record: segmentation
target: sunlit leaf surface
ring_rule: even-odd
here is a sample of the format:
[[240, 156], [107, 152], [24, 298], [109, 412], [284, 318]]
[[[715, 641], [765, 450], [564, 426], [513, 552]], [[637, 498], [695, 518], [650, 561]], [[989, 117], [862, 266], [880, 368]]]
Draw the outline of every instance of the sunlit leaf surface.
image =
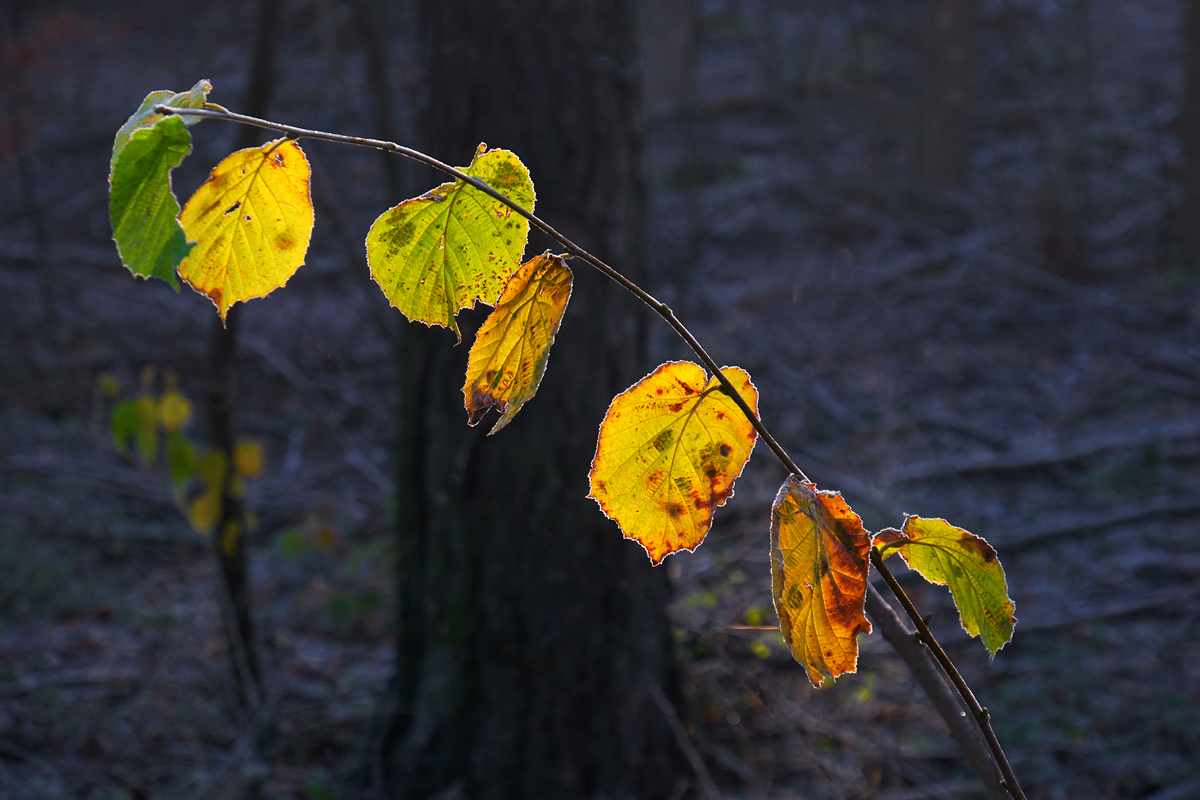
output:
[[782, 636], [796, 658], [807, 670], [811, 683], [819, 688], [825, 679], [856, 671], [858, 652], [857, 634], [870, 632], [871, 626], [864, 613], [870, 539], [859, 518], [838, 493], [817, 491], [813, 485], [789, 476], [778, 492], [772, 508], [771, 533], [771, 556], [772, 590]]
[[[713, 511], [733, 495], [733, 485], [749, 458], [758, 434], [731, 397], [724, 393], [716, 377], [710, 380], [702, 366], [689, 362], [668, 362], [614, 399], [602, 424], [590, 475], [591, 497], [598, 501], [605, 514], [618, 523], [626, 538], [638, 540], [656, 565], [669, 554], [698, 547], [710, 528]], [[757, 409], [758, 394], [747, 373], [736, 366], [721, 370], [752, 409]]]
[[494, 310], [477, 333], [470, 355], [463, 392], [469, 425], [476, 425], [491, 407], [502, 415], [489, 435], [505, 427], [522, 407], [536, 392], [545, 371], [551, 346], [557, 333], [571, 293], [572, 274], [561, 256], [552, 255], [547, 252], [522, 265], [509, 280]]
[[[480, 301], [494, 305], [510, 276], [519, 268], [528, 235], [529, 222], [510, 208], [461, 180], [443, 184], [421, 196], [406, 201], [384, 213], [373, 223], [367, 238], [367, 256], [372, 275], [390, 302], [410, 319], [451, 328], [462, 341], [454, 315]], [[469, 167], [462, 170], [486, 183], [532, 213], [536, 196], [528, 171], [514, 154], [505, 150], [486, 151], [482, 144]]]
[[213, 301], [223, 320], [233, 303], [263, 296], [284, 285], [303, 263], [313, 227], [313, 208], [310, 197], [310, 168], [301, 148], [290, 140], [277, 140], [256, 148], [241, 149], [224, 159], [187, 203], [180, 218], [189, 239], [197, 243], [180, 267], [180, 277]]
[[961, 627], [973, 637], [980, 636], [992, 657], [1011, 640], [1015, 621], [1015, 606], [1007, 594], [1005, 573], [994, 549], [984, 539], [952, 525], [942, 519], [926, 519], [908, 516], [902, 531], [887, 529], [877, 535], [875, 543], [884, 552], [896, 549], [908, 565], [930, 582], [941, 585], [948, 585], [960, 614]]
[[114, 158], [110, 180], [110, 219], [118, 251], [125, 266], [137, 276], [156, 277], [167, 281], [178, 291], [175, 269], [192, 248], [178, 219], [180, 208], [171, 188], [171, 171], [191, 150], [191, 138], [180, 119], [172, 117], [150, 127], [139, 128], [130, 136]]

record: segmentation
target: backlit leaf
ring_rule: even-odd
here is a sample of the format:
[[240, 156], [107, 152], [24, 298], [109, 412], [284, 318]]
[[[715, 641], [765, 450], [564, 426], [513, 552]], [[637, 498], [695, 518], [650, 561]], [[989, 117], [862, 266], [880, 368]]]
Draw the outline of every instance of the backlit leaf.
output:
[[864, 610], [869, 560], [870, 535], [839, 493], [815, 490], [815, 486], [789, 476], [779, 491], [772, 507], [771, 552], [772, 592], [783, 638], [800, 664], [806, 667], [811, 683], [819, 688], [825, 679], [857, 671], [858, 634], [872, 631]]
[[169, 434], [167, 441], [167, 453], [168, 469], [172, 482], [177, 488], [181, 488], [197, 470], [197, 455], [194, 447], [180, 432], [176, 431]]
[[[454, 315], [480, 301], [494, 305], [508, 278], [519, 268], [530, 225], [524, 217], [461, 180], [443, 184], [421, 196], [402, 203], [381, 215], [373, 224], [367, 238], [367, 256], [372, 275], [390, 302], [410, 319], [451, 328], [461, 342]], [[462, 171], [480, 179], [532, 213], [535, 199], [534, 188], [527, 169], [513, 153], [480, 145], [470, 166]]]
[[234, 447], [233, 458], [235, 470], [238, 475], [248, 478], [257, 477], [262, 471], [265, 461], [264, 452], [261, 443], [251, 440], [243, 440], [237, 442]]
[[470, 353], [463, 392], [469, 425], [476, 426], [490, 408], [495, 408], [502, 416], [489, 433], [493, 434], [506, 426], [521, 408], [536, 392], [545, 371], [550, 348], [558, 331], [572, 289], [572, 274], [561, 256], [551, 255], [547, 252], [525, 263], [510, 278], [494, 310], [479, 330]]
[[[157, 105], [163, 105], [180, 108], [199, 108], [205, 104], [208, 92], [213, 88], [208, 80], [201, 80], [187, 92], [177, 93], [167, 90], [158, 90], [147, 95], [140, 107], [121, 127], [116, 134], [110, 165], [110, 170], [136, 131], [154, 126], [165, 117], [150, 110]], [[172, 118], [180, 119], [184, 125], [189, 126], [201, 121], [202, 117], [186, 115]]]
[[223, 160], [188, 201], [180, 218], [184, 229], [196, 245], [180, 267], [179, 274], [188, 284], [214, 301], [223, 320], [234, 303], [264, 296], [285, 284], [304, 261], [313, 225], [313, 208], [310, 196], [310, 168], [301, 148], [291, 140], [277, 140], [258, 147], [237, 151]]
[[134, 275], [164, 279], [179, 291], [175, 269], [188, 254], [192, 246], [187, 240], [178, 218], [180, 209], [171, 187], [171, 171], [191, 151], [191, 139], [180, 118], [171, 117], [152, 127], [136, 129], [114, 158], [110, 180], [110, 219], [116, 244], [123, 263]]
[[[711, 527], [713, 511], [733, 495], [733, 484], [749, 458], [757, 436], [756, 431], [716, 378], [710, 380], [702, 367], [690, 362], [668, 362], [612, 400], [602, 425], [590, 476], [591, 493], [606, 515], [618, 523], [625, 537], [639, 541], [657, 566], [669, 553], [696, 549]], [[757, 409], [758, 394], [747, 373], [736, 366], [721, 369], [752, 409]]]
[[157, 409], [159, 421], [164, 431], [171, 433], [176, 431], [190, 420], [193, 412], [191, 403], [178, 389], [171, 389], [163, 393], [159, 400]]
[[902, 531], [887, 528], [876, 536], [875, 543], [882, 553], [896, 549], [908, 565], [933, 584], [948, 585], [959, 611], [962, 627], [971, 637], [980, 636], [992, 657], [1011, 640], [1015, 622], [1014, 605], [1008, 596], [1005, 573], [995, 551], [984, 539], [952, 525], [942, 519], [925, 519], [908, 515]]

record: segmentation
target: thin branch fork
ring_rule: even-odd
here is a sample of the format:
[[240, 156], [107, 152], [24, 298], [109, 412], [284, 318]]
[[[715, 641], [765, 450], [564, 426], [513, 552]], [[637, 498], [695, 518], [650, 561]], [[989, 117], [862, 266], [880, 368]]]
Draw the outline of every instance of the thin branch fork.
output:
[[[399, 154], [436, 169], [470, 185], [521, 215], [537, 228], [560, 244], [572, 256], [580, 259], [623, 287], [659, 314], [688, 345], [735, 403], [788, 472], [805, 481], [807, 477], [769, 431], [695, 337], [678, 319], [666, 304], [658, 300], [622, 274], [560, 233], [551, 226], [483, 181], [417, 150], [390, 141], [310, 130], [231, 112], [211, 103], [200, 109], [173, 107], [159, 104], [151, 109], [157, 114], [220, 119], [253, 126], [281, 133], [292, 139], [306, 138], [365, 147]], [[980, 706], [967, 684], [931, 633], [915, 607], [891, 574], [873, 547], [870, 561], [884, 578], [914, 624], [923, 643], [927, 645], [970, 711], [1003, 778], [1002, 784], [1015, 800], [1026, 799], [991, 727], [987, 711]]]

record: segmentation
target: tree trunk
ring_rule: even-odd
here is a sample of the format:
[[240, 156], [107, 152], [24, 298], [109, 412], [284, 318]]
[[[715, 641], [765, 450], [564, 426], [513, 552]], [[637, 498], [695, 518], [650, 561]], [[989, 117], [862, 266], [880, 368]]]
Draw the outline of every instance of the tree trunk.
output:
[[[390, 795], [421, 798], [437, 791], [474, 798], [662, 797], [684, 771], [669, 728], [652, 695], [668, 681], [667, 579], [586, 497], [597, 428], [611, 397], [649, 370], [642, 349], [644, 316], [633, 298], [576, 261], [574, 293], [539, 393], [503, 433], [485, 438], [494, 416], [468, 430], [460, 392], [468, 352], [442, 330], [419, 332], [438, 339], [422, 382], [429, 396], [421, 422], [425, 529], [403, 556], [420, 562], [400, 571], [419, 580], [425, 622], [400, 633], [399, 665], [409, 665], [414, 651], [420, 655], [418, 675], [401, 692], [383, 761]], [[480, 141], [515, 151], [531, 171], [538, 192], [538, 210], [568, 235], [636, 278], [643, 231], [633, 5], [614, 0], [498, 2], [427, 0], [418, 5], [429, 91], [422, 133], [429, 152], [453, 163], [466, 164]], [[483, 314], [461, 317], [467, 340]], [[549, 246], [533, 237], [530, 254]]]
[[1183, 201], [1175, 217], [1175, 230], [1184, 256], [1194, 262], [1200, 262], [1200, 3], [1191, 0], [1183, 3], [1184, 96], [1182, 120]]
[[917, 184], [929, 187], [952, 187], [965, 185], [968, 173], [970, 121], [975, 32], [980, 0], [930, 0], [924, 57], [924, 96], [916, 146], [914, 179]]
[[[233, 458], [235, 439], [234, 406], [237, 390], [237, 334], [241, 310], [236, 306], [230, 309], [224, 321], [218, 318], [213, 323], [210, 345], [210, 371], [207, 404], [210, 446], [224, 454], [227, 470], [222, 488], [220, 517], [214, 533], [214, 547], [219, 573], [220, 589], [218, 598], [224, 620], [234, 679], [239, 701], [252, 711], [263, 701], [263, 687], [254, 632], [253, 607], [247, 572], [243, 506], [238, 492], [234, 490], [235, 479]], [[260, 0], [252, 63], [240, 111], [251, 116], [264, 116], [274, 85], [276, 27], [281, 0]], [[240, 130], [236, 145], [240, 150], [257, 145], [263, 138], [262, 131], [246, 126]]]

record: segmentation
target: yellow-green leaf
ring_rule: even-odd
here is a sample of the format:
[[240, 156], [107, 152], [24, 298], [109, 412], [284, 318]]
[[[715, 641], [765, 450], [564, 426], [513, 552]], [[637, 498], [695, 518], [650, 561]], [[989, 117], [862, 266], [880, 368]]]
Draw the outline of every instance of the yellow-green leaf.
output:
[[166, 433], [173, 433], [189, 421], [193, 412], [191, 403], [178, 389], [168, 389], [159, 399], [157, 409], [159, 422]]
[[289, 140], [277, 140], [256, 148], [241, 149], [223, 160], [187, 203], [180, 218], [185, 232], [197, 244], [180, 266], [179, 276], [214, 302], [223, 320], [232, 304], [263, 296], [284, 285], [304, 261], [313, 225], [313, 208], [310, 196], [310, 167], [299, 145]]
[[931, 583], [948, 585], [960, 614], [961, 627], [972, 637], [980, 636], [992, 657], [1011, 640], [1015, 621], [1015, 606], [1007, 594], [1005, 573], [994, 549], [984, 539], [952, 525], [942, 519], [925, 519], [908, 515], [902, 530], [887, 529], [876, 535], [875, 542], [882, 554], [895, 548], [909, 566]]
[[477, 425], [490, 408], [495, 408], [502, 416], [489, 433], [493, 434], [505, 427], [523, 406], [536, 392], [545, 371], [550, 348], [558, 331], [572, 289], [572, 275], [563, 258], [546, 252], [522, 265], [510, 278], [495, 308], [478, 332], [470, 353], [463, 393], [470, 426]]
[[[733, 484], [749, 458], [758, 434], [715, 377], [710, 380], [702, 367], [690, 362], [668, 362], [613, 399], [602, 425], [590, 476], [590, 496], [598, 502], [606, 515], [618, 523], [625, 537], [637, 540], [657, 565], [670, 553], [696, 549], [710, 529], [713, 512], [733, 494]], [[747, 373], [737, 367], [726, 367], [721, 370], [752, 409], [757, 409], [758, 394]]]
[[[160, 114], [154, 113], [151, 109], [158, 104], [180, 108], [199, 108], [205, 104], [208, 92], [213, 88], [208, 80], [201, 80], [187, 92], [177, 93], [167, 90], [161, 90], [149, 93], [139, 108], [121, 127], [116, 134], [112, 155], [110, 161], [110, 169], [115, 165], [118, 156], [127, 145], [134, 133], [138, 130], [152, 127], [165, 117]], [[200, 121], [202, 117], [182, 115], [178, 117], [184, 125], [190, 126]]]
[[[367, 238], [367, 256], [372, 276], [391, 303], [410, 319], [451, 328], [461, 342], [455, 316], [460, 309], [473, 307], [478, 300], [494, 305], [508, 278], [519, 268], [528, 233], [529, 222], [507, 206], [461, 180], [443, 184], [422, 196], [406, 201], [382, 214], [373, 224]], [[532, 213], [536, 194], [527, 169], [513, 153], [480, 145], [470, 166], [462, 171], [484, 182]]]
[[772, 507], [771, 553], [772, 592], [782, 635], [798, 662], [806, 667], [811, 683], [819, 688], [825, 679], [857, 671], [858, 634], [872, 631], [864, 610], [869, 560], [870, 535], [839, 493], [815, 490], [815, 486], [789, 475], [779, 491]]

